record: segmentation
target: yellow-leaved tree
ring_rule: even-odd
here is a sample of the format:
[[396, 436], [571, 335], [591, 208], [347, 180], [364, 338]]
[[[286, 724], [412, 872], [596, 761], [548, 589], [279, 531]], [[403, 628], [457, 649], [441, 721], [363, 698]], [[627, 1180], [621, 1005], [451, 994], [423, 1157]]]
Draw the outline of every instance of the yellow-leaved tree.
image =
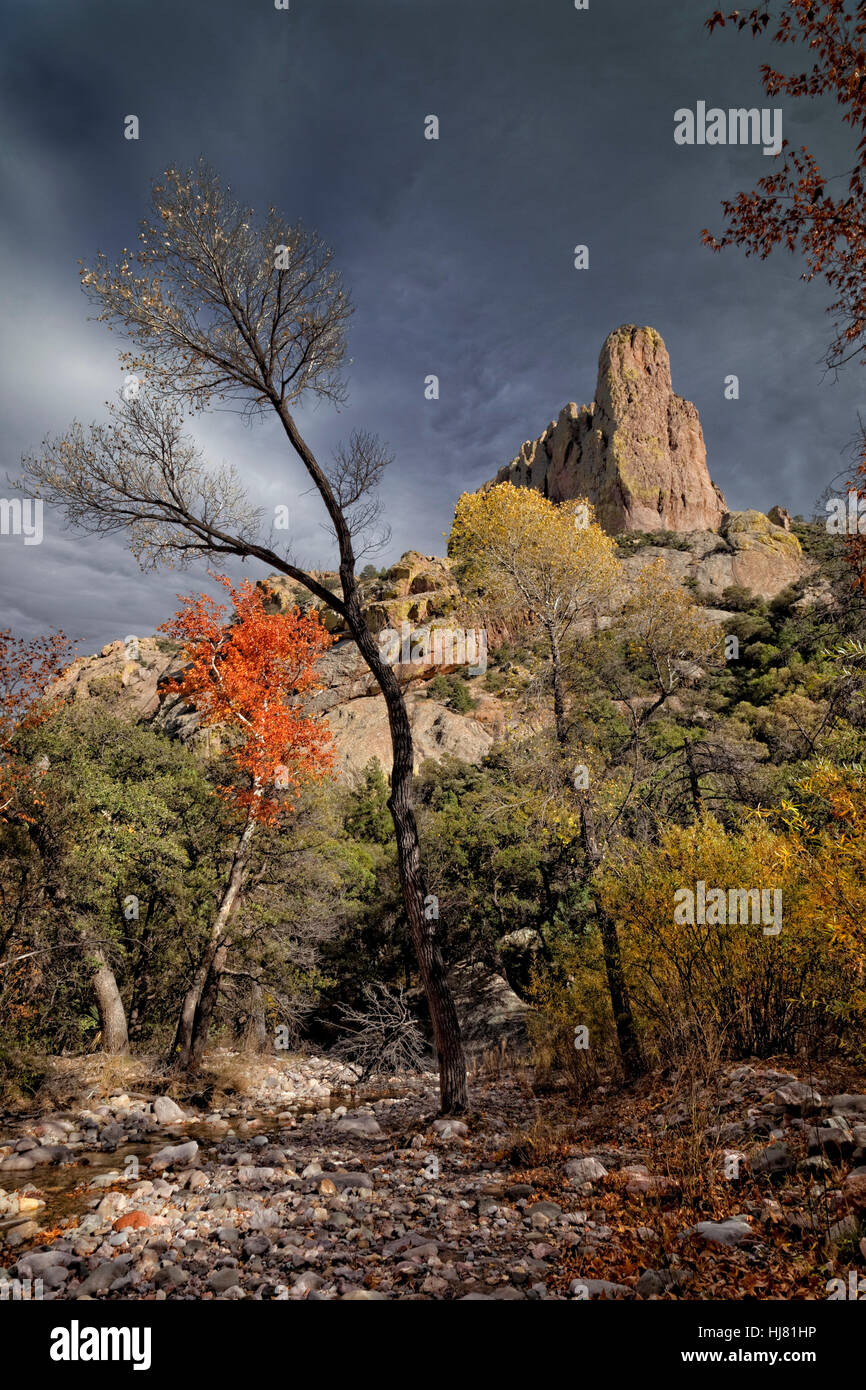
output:
[[[572, 782], [568, 772], [568, 726], [563, 669], [563, 643], [578, 627], [594, 626], [603, 610], [613, 607], [623, 579], [615, 542], [596, 524], [590, 503], [580, 499], [556, 505], [535, 490], [505, 483], [459, 498], [448, 547], [463, 594], [503, 617], [527, 613], [543, 631], [549, 652], [559, 778], [563, 795], [579, 806], [579, 832], [584, 861], [583, 885], [592, 897], [592, 876], [603, 855], [587, 783]], [[623, 971], [615, 923], [594, 897], [595, 917], [601, 940], [609, 993], [623, 1070], [627, 1077], [638, 1075], [643, 1063]]]
[[[862, 1034], [866, 1005], [866, 841], [861, 830], [866, 812], [866, 782], [861, 771], [820, 764], [799, 784], [797, 802], [784, 802], [772, 812], [753, 812], [738, 831], [725, 830], [710, 814], [686, 826], [668, 825], [652, 846], [622, 842], [597, 877], [605, 910], [617, 920], [626, 979], [642, 1033], [662, 1061], [678, 1058], [694, 1041], [714, 1041], [721, 1051], [737, 1056], [794, 1053], [804, 1046], [812, 1056], [841, 1050], [862, 1060]], [[683, 889], [707, 906], [683, 912]]]
[[595, 621], [599, 613], [610, 604], [622, 578], [615, 542], [595, 523], [592, 506], [583, 500], [554, 504], [535, 490], [503, 483], [476, 493], [463, 493], [457, 504], [448, 549], [464, 594], [478, 596], [489, 610], [505, 617], [523, 611], [535, 617], [547, 640], [550, 656], [557, 740], [563, 748], [567, 742], [567, 730], [562, 668], [562, 646], [567, 633], [583, 620]]
[[[821, 761], [799, 785], [798, 804], [783, 803], [780, 814], [785, 828], [781, 853], [788, 872], [796, 872], [804, 883], [804, 911], [821, 932], [825, 956], [838, 972], [840, 984], [832, 996], [832, 1009], [842, 1025], [855, 1024], [860, 1037], [866, 1009], [866, 809], [866, 777], [862, 767], [844, 768]], [[821, 1002], [811, 993], [804, 993], [804, 1000], [813, 1008]]]
[[721, 661], [724, 641], [719, 625], [707, 617], [688, 592], [670, 576], [664, 558], [659, 557], [644, 567], [630, 584], [629, 595], [621, 613], [620, 626], [630, 652], [649, 666], [654, 692], [653, 702], [641, 711], [641, 722], [645, 722], [668, 698], [702, 672], [703, 666]]

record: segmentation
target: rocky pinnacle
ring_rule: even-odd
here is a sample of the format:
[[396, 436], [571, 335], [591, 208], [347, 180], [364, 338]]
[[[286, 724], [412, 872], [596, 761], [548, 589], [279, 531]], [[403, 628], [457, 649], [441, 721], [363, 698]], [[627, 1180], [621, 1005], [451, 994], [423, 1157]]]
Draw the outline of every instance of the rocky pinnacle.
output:
[[556, 502], [584, 496], [594, 505], [599, 522], [610, 534], [626, 531], [703, 531], [719, 529], [728, 504], [709, 476], [702, 430], [696, 407], [673, 392], [669, 355], [660, 336], [653, 328], [626, 325], [609, 334], [601, 350], [595, 401], [588, 406], [569, 403], [538, 439], [524, 443], [518, 456], [497, 474], [495, 481], [534, 487]]

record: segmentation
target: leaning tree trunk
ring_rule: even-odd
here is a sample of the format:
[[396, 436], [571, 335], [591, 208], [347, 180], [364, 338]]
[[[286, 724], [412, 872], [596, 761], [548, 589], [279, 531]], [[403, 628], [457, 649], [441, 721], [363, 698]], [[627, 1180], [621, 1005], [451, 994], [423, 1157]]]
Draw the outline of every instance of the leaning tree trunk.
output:
[[[395, 828], [396, 849], [403, 901], [430, 1014], [439, 1067], [441, 1113], [459, 1113], [467, 1108], [466, 1066], [456, 1009], [432, 922], [425, 919], [425, 892], [416, 820], [413, 807], [413, 749], [411, 728], [403, 694], [393, 668], [384, 660], [364, 618], [355, 571], [355, 560], [350, 527], [332, 486], [299, 431], [284, 398], [271, 380], [265, 361], [259, 361], [264, 381], [269, 385], [269, 397], [290, 442], [322, 497], [336, 534], [340, 558], [339, 570], [343, 597], [342, 612], [355, 643], [382, 692], [387, 708], [393, 756], [389, 805]], [[280, 567], [288, 574], [293, 568], [283, 561]]]
[[183, 999], [171, 1055], [179, 1069], [188, 1069], [191, 1063], [197, 1012], [216, 956], [223, 942], [231, 920], [239, 904], [249, 858], [250, 847], [256, 824], [254, 816], [249, 814], [242, 834], [235, 850], [229, 875], [211, 930], [207, 946]]
[[126, 1013], [116, 977], [103, 947], [88, 938], [85, 921], [78, 919], [68, 900], [68, 895], [55, 880], [49, 869], [48, 842], [44, 827], [29, 825], [28, 829], [47, 874], [44, 890], [48, 899], [70, 929], [80, 940], [86, 963], [90, 964], [92, 982], [102, 1036], [102, 1050], [107, 1053], [122, 1053], [128, 1051], [129, 1037]]
[[128, 1045], [128, 1032], [125, 1010], [115, 975], [102, 948], [98, 946], [89, 948], [89, 953], [94, 965], [92, 979], [102, 1034], [102, 1051], [113, 1054], [126, 1052]]
[[398, 865], [403, 898], [422, 983], [428, 1003], [439, 1070], [441, 1112], [446, 1115], [464, 1112], [468, 1105], [466, 1065], [457, 1013], [440, 948], [435, 936], [435, 924], [425, 916], [425, 891], [417, 826], [414, 810], [412, 733], [404, 698], [394, 670], [383, 660], [365, 622], [356, 592], [347, 603], [350, 629], [360, 651], [381, 689], [386, 703], [393, 751], [390, 798], [388, 802], [395, 828]]
[[227, 962], [229, 943], [224, 938], [218, 946], [212, 958], [194, 1015], [188, 1067], [190, 1071], [195, 1072], [200, 1068], [206, 1046], [209, 1029], [219, 996], [222, 978]]

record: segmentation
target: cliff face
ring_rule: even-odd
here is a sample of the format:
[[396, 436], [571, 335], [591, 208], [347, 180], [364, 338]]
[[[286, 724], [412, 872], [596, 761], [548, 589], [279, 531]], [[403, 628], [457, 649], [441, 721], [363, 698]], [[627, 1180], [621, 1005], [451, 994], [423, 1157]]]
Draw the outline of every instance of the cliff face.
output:
[[559, 416], [537, 440], [525, 442], [517, 458], [499, 472], [494, 482], [534, 487], [555, 502], [584, 496], [594, 505], [598, 522], [609, 532], [717, 531], [728, 508], [724, 498], [709, 476], [701, 424], [696, 407], [673, 392], [669, 356], [661, 337], [652, 328], [627, 325], [610, 334], [602, 347], [595, 401], [590, 406], [565, 405]]

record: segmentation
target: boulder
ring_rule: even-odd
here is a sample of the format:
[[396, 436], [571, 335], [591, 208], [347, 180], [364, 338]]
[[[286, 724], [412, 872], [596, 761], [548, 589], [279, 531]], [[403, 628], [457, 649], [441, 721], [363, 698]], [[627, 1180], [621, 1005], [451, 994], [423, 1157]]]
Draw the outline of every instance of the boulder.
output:
[[754, 1233], [748, 1222], [738, 1218], [729, 1218], [722, 1222], [704, 1221], [697, 1224], [693, 1229], [694, 1233], [701, 1236], [705, 1241], [729, 1247], [735, 1247], [752, 1237]]
[[143, 1229], [149, 1227], [152, 1223], [152, 1218], [146, 1213], [140, 1210], [132, 1210], [117, 1218], [113, 1223], [113, 1231], [120, 1231], [131, 1229]]
[[811, 1113], [822, 1107], [822, 1098], [815, 1088], [805, 1083], [794, 1081], [777, 1089], [773, 1094], [773, 1103], [797, 1114]]
[[601, 1162], [592, 1156], [570, 1160], [565, 1166], [565, 1173], [571, 1182], [579, 1184], [586, 1182], [594, 1182], [600, 1180], [608, 1175], [608, 1171]]
[[166, 1146], [153, 1155], [150, 1160], [150, 1167], [159, 1172], [169, 1167], [186, 1166], [194, 1161], [198, 1153], [198, 1144], [194, 1139], [181, 1144]]
[[833, 1114], [861, 1114], [866, 1116], [866, 1094], [838, 1094], [830, 1098], [828, 1104]]
[[791, 531], [792, 527], [792, 519], [790, 513], [783, 507], [776, 505], [767, 512], [768, 519], [773, 525], [778, 526], [787, 531]]
[[749, 1165], [753, 1174], [784, 1174], [794, 1171], [796, 1167], [796, 1160], [790, 1149], [786, 1144], [778, 1143], [769, 1146], [749, 1160]]
[[333, 1126], [335, 1132], [355, 1135], [365, 1137], [375, 1137], [382, 1134], [381, 1128], [373, 1115], [362, 1111], [355, 1111], [340, 1118]]
[[[413, 734], [414, 766], [417, 771], [425, 760], [440, 761], [448, 755], [473, 764], [480, 763], [493, 744], [493, 736], [480, 721], [469, 715], [460, 715], [418, 691], [407, 694], [407, 707]], [[391, 740], [386, 707], [380, 695], [347, 700], [328, 711], [328, 721], [334, 741], [337, 768], [341, 776], [349, 780], [361, 774], [371, 760], [376, 757], [384, 768], [391, 767]]]
[[186, 1120], [186, 1115], [182, 1108], [171, 1098], [164, 1096], [155, 1099], [153, 1103], [153, 1112], [158, 1123], [164, 1125], [182, 1122]]
[[441, 1139], [458, 1138], [466, 1138], [469, 1133], [469, 1128], [466, 1123], [456, 1119], [439, 1119], [433, 1122], [433, 1128], [439, 1135]]
[[84, 1280], [75, 1292], [76, 1298], [80, 1298], [108, 1290], [117, 1281], [125, 1276], [134, 1257], [130, 1254], [119, 1256], [112, 1260], [102, 1261]]

